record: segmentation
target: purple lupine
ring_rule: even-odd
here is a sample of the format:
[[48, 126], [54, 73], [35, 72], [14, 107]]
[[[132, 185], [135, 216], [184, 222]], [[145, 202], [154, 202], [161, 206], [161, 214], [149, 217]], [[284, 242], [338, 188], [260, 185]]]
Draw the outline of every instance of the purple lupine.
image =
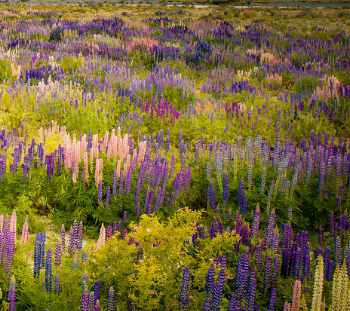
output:
[[303, 277], [307, 279], [309, 277], [310, 273], [310, 247], [309, 243], [308, 243], [303, 255]]
[[212, 306], [211, 311], [219, 311], [220, 309], [223, 293], [224, 284], [225, 280], [225, 269], [221, 269], [216, 283], [214, 288], [213, 293]]
[[94, 305], [96, 305], [96, 301], [99, 300], [100, 300], [100, 284], [98, 280], [97, 279], [94, 285]]
[[61, 292], [61, 282], [59, 270], [56, 271], [55, 280], [55, 289], [54, 293], [59, 296]]
[[255, 255], [256, 259], [256, 263], [255, 264], [257, 272], [259, 272], [261, 268], [262, 259], [263, 243], [260, 243], [258, 247], [257, 246], [256, 257]]
[[203, 311], [210, 311], [211, 305], [211, 301], [208, 297], [205, 302], [204, 308]]
[[210, 205], [212, 209], [215, 209], [216, 208], [215, 191], [214, 183], [211, 181], [209, 185], [208, 193], [209, 197]]
[[60, 241], [57, 241], [55, 255], [55, 265], [59, 266], [61, 264], [62, 248], [61, 250], [62, 246], [62, 245]]
[[88, 301], [89, 311], [92, 311], [94, 306], [94, 292], [90, 292], [88, 299]]
[[323, 252], [322, 248], [318, 247], [314, 250], [314, 256], [316, 260], [318, 256], [322, 256]]
[[108, 294], [108, 298], [107, 311], [113, 311], [115, 310], [114, 306], [115, 294], [113, 287], [111, 287]]
[[47, 251], [46, 259], [45, 274], [45, 285], [46, 291], [50, 292], [51, 294], [52, 290], [52, 250], [50, 247]]
[[113, 234], [113, 230], [112, 226], [108, 226], [107, 229], [106, 234], [106, 238], [109, 239], [111, 238]]
[[258, 203], [255, 212], [254, 210], [254, 214], [253, 223], [251, 229], [251, 235], [257, 237], [257, 236], [259, 232], [260, 214], [260, 210], [259, 205]]
[[244, 195], [244, 180], [242, 176], [239, 186], [238, 195], [238, 206], [240, 209], [243, 205]]
[[37, 234], [35, 239], [34, 254], [34, 279], [39, 278], [40, 274], [41, 253], [40, 251], [41, 235], [42, 234]]
[[300, 269], [301, 265], [302, 256], [302, 252], [300, 248], [297, 248], [294, 259], [293, 264], [293, 278], [296, 280], [300, 279], [299, 278]]
[[333, 281], [333, 276], [335, 268], [335, 263], [332, 259], [329, 263], [328, 274], [326, 277], [327, 280], [331, 282]]
[[13, 275], [10, 282], [9, 295], [8, 294], [9, 303], [9, 311], [15, 311], [16, 300], [15, 283], [15, 278]]
[[277, 282], [278, 274], [279, 274], [280, 260], [279, 256], [277, 256], [273, 258], [273, 265], [271, 277], [271, 285], [272, 287], [276, 286]]
[[251, 269], [251, 271], [248, 285], [248, 289], [246, 299], [246, 305], [247, 311], [253, 311], [255, 303], [256, 294], [257, 284], [256, 275], [256, 271], [255, 269]]
[[265, 267], [264, 280], [263, 287], [265, 293], [271, 286], [271, 278], [272, 268], [273, 260], [268, 254], [265, 261]]
[[231, 219], [231, 208], [230, 208], [227, 213], [226, 215], [226, 219], [229, 220]]
[[205, 289], [207, 293], [207, 297], [210, 298], [212, 297], [212, 293], [214, 288], [214, 284], [215, 270], [213, 263], [208, 270], [208, 273], [206, 279]]
[[239, 300], [243, 298], [246, 292], [247, 288], [249, 272], [249, 255], [245, 253], [242, 253], [239, 258], [237, 267], [235, 286], [237, 296]]
[[110, 186], [107, 187], [106, 200], [105, 207], [108, 211], [109, 210], [110, 198]]
[[126, 223], [127, 219], [127, 213], [128, 212], [124, 211], [123, 216], [123, 223]]
[[186, 297], [188, 293], [189, 280], [190, 274], [190, 270], [188, 266], [187, 266], [184, 271], [181, 289], [179, 301], [179, 310], [189, 308], [188, 302], [186, 298]]
[[272, 210], [269, 215], [268, 222], [264, 239], [264, 248], [269, 247], [271, 246], [273, 233], [274, 228], [275, 224], [275, 209], [272, 209]]
[[89, 309], [89, 294], [87, 288], [86, 288], [82, 296], [81, 307], [81, 311], [89, 311], [90, 307]]
[[[235, 294], [232, 294], [230, 298], [228, 306], [227, 311], [234, 311], [238, 310], [236, 308], [236, 303], [238, 300]], [[247, 310], [249, 310], [248, 308]]]
[[274, 311], [276, 310], [276, 306], [277, 292], [276, 288], [273, 288], [271, 291], [271, 293], [268, 307], [268, 311]]

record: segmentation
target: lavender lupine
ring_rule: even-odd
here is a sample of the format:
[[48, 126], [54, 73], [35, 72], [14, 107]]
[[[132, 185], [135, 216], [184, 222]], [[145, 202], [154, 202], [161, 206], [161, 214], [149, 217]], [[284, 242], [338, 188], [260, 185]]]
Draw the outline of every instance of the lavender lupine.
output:
[[81, 305], [81, 311], [89, 311], [89, 294], [87, 289], [86, 288], [82, 296]]
[[62, 226], [60, 230], [60, 236], [62, 243], [62, 250], [64, 254], [65, 251], [65, 228], [63, 224], [62, 225]]
[[61, 292], [61, 282], [59, 270], [56, 271], [55, 280], [55, 289], [54, 293], [59, 296]]
[[82, 293], [84, 293], [85, 289], [88, 289], [88, 275], [86, 271], [85, 270], [82, 276]]
[[205, 302], [204, 308], [203, 311], [210, 311], [211, 305], [211, 301], [208, 297]]
[[256, 210], [254, 212], [253, 223], [251, 228], [251, 232], [252, 236], [257, 236], [259, 232], [260, 215], [260, 211], [259, 204], [257, 204]]
[[188, 295], [188, 291], [189, 281], [190, 271], [189, 267], [186, 267], [184, 271], [181, 289], [179, 301], [179, 310], [189, 308], [188, 302], [186, 298], [187, 293]]
[[222, 269], [219, 274], [217, 281], [214, 288], [213, 293], [212, 306], [211, 311], [219, 311], [220, 309], [223, 293], [224, 284], [225, 280], [225, 269]]
[[61, 250], [62, 246], [61, 241], [57, 241], [55, 255], [55, 265], [59, 266], [61, 264], [62, 248]]

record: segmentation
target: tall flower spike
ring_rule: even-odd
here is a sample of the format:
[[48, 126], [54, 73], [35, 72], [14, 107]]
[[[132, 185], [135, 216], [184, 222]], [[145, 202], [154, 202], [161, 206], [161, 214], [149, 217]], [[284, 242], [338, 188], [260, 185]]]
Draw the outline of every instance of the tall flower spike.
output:
[[50, 247], [47, 251], [46, 261], [45, 274], [45, 285], [46, 291], [50, 292], [51, 294], [52, 290], [52, 250]]
[[188, 302], [186, 298], [188, 292], [189, 280], [190, 275], [190, 271], [189, 267], [186, 267], [184, 271], [183, 277], [181, 290], [180, 294], [179, 305], [179, 310], [181, 310], [189, 307], [188, 304]]
[[107, 311], [114, 311], [115, 309], [114, 305], [115, 293], [113, 287], [111, 287], [108, 294], [108, 298]]
[[215, 285], [213, 293], [212, 306], [211, 311], [219, 311], [220, 309], [223, 293], [224, 284], [225, 280], [225, 269], [222, 269], [219, 274], [217, 281]]
[[324, 270], [323, 263], [323, 259], [320, 255], [317, 260], [317, 264], [315, 273], [314, 278], [314, 284], [313, 295], [312, 300], [311, 311], [320, 311], [322, 308], [322, 302], [323, 282]]
[[12, 276], [10, 284], [9, 295], [9, 311], [15, 311], [16, 298], [15, 287], [15, 278], [16, 277]]
[[274, 311], [276, 310], [276, 306], [277, 292], [276, 288], [272, 288], [270, 298], [268, 309], [268, 311]]
[[299, 311], [300, 307], [301, 289], [301, 282], [300, 280], [296, 280], [294, 285], [293, 296], [291, 311]]

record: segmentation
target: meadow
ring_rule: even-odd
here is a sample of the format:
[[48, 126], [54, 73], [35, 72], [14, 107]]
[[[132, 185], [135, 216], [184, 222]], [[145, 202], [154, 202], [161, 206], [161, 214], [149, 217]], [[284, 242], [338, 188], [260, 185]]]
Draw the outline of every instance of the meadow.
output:
[[350, 223], [347, 210], [350, 206], [350, 36], [350, 10], [255, 9], [243, 10], [221, 7], [201, 9], [157, 6], [113, 7], [109, 5], [33, 7], [18, 5], [0, 7], [0, 310], [109, 310], [129, 311], [154, 310], [255, 311], [348, 310], [350, 303]]

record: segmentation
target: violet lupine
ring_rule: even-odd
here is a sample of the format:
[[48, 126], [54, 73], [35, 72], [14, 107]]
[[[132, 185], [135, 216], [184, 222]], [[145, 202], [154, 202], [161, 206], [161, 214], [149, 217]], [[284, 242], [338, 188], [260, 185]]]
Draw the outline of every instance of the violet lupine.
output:
[[102, 189], [102, 181], [103, 180], [99, 179], [98, 188], [98, 203], [102, 202], [103, 198]]
[[127, 213], [128, 212], [124, 211], [123, 216], [123, 223], [126, 223], [127, 219]]
[[136, 216], [139, 217], [140, 217], [141, 211], [140, 202], [137, 203]]
[[264, 242], [264, 248], [269, 247], [270, 247], [272, 243], [273, 233], [275, 225], [275, 209], [272, 209], [272, 210], [269, 215], [268, 222], [265, 235], [263, 242]]
[[190, 270], [188, 266], [187, 266], [184, 271], [181, 289], [179, 301], [179, 310], [189, 308], [188, 302], [186, 298], [186, 297], [188, 293], [189, 280], [190, 274]]
[[255, 303], [256, 293], [257, 288], [256, 271], [255, 269], [251, 269], [248, 286], [248, 288], [246, 300], [246, 307], [247, 311], [253, 311]]
[[10, 282], [9, 295], [8, 294], [9, 303], [9, 311], [15, 311], [16, 300], [15, 283], [15, 278], [13, 275]]
[[223, 293], [224, 284], [225, 280], [225, 269], [221, 269], [213, 291], [213, 293], [212, 306], [211, 311], [219, 311], [220, 309]]
[[45, 274], [45, 285], [46, 291], [50, 292], [51, 294], [52, 290], [52, 250], [50, 247], [47, 251], [46, 259]]
[[96, 305], [96, 302], [100, 300], [100, 284], [98, 280], [97, 279], [94, 285], [94, 305]]
[[100, 301], [98, 300], [97, 299], [96, 304], [93, 311], [100, 311], [101, 310], [100, 305]]
[[114, 305], [115, 297], [115, 293], [113, 287], [111, 287], [108, 294], [108, 298], [107, 311], [114, 311], [115, 309]]
[[341, 243], [340, 238], [341, 237], [337, 236], [335, 242], [335, 263], [336, 267], [338, 264], [340, 267], [341, 263]]
[[[235, 294], [232, 294], [230, 298], [228, 306], [227, 311], [236, 311], [236, 303], [238, 300]], [[249, 310], [248, 308], [247, 310]]]
[[205, 289], [207, 293], [207, 297], [210, 298], [212, 297], [212, 292], [214, 288], [214, 284], [215, 270], [213, 263], [208, 270], [208, 273], [206, 279]]
[[321, 246], [324, 245], [324, 232], [322, 226], [321, 226], [318, 231], [318, 235], [319, 243]]
[[274, 311], [276, 310], [276, 306], [277, 292], [276, 288], [273, 288], [271, 291], [271, 293], [268, 307], [268, 311]]
[[240, 300], [243, 298], [247, 290], [248, 279], [249, 273], [249, 255], [245, 253], [242, 253], [239, 258], [237, 267], [235, 286], [237, 298]]

